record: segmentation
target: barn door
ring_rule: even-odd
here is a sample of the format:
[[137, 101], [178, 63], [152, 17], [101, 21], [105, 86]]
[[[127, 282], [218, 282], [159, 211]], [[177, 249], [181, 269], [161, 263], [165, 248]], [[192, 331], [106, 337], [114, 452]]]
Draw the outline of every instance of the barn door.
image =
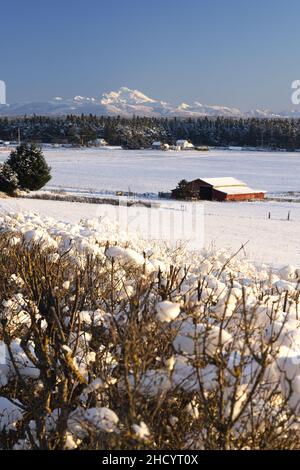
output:
[[204, 186], [200, 187], [200, 199], [207, 200], [212, 200], [213, 193], [213, 189], [212, 186]]

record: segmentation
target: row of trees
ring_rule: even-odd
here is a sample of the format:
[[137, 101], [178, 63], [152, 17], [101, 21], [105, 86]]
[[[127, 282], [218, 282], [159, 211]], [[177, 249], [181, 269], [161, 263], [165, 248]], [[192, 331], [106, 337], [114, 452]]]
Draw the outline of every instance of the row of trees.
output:
[[130, 118], [103, 116], [84, 115], [78, 116], [71, 115], [64, 117], [47, 117], [39, 116], [15, 118], [0, 118], [0, 139], [7, 140], [16, 140], [20, 131], [23, 141], [32, 142], [67, 143], [85, 145], [97, 138], [104, 138], [112, 145], [121, 145], [127, 148], [133, 148], [149, 147], [154, 140], [161, 140], [173, 144], [179, 139], [188, 139], [196, 145], [226, 146], [230, 145], [292, 149], [300, 148], [300, 119], [265, 119], [251, 118], [243, 119], [219, 117], [211, 118], [206, 117], [194, 119], [134, 117]]
[[0, 191], [12, 195], [17, 189], [26, 190], [40, 190], [51, 178], [51, 169], [47, 164], [40, 148], [33, 144], [22, 144], [13, 151], [11, 153], [7, 161], [0, 165]]

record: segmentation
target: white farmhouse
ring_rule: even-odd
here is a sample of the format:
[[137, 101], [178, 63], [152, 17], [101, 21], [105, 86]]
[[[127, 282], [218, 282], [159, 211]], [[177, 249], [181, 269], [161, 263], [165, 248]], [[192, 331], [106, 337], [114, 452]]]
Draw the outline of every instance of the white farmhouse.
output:
[[108, 142], [103, 138], [97, 138], [95, 141], [95, 145], [102, 146], [107, 146], [108, 144]]
[[180, 139], [176, 141], [176, 146], [177, 148], [180, 147], [180, 149], [185, 150], [189, 150], [194, 149], [194, 145], [190, 142], [188, 140]]
[[108, 146], [108, 142], [103, 138], [98, 138], [88, 141], [88, 144], [91, 146], [101, 147]]

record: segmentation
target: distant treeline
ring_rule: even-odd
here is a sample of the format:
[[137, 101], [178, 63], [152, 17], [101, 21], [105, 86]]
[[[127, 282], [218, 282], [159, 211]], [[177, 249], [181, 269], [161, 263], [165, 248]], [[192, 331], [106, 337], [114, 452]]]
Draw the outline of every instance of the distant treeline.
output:
[[22, 141], [33, 142], [62, 143], [86, 145], [97, 138], [103, 138], [111, 145], [121, 145], [125, 148], [148, 148], [155, 139], [174, 145], [177, 139], [188, 139], [195, 145], [264, 147], [293, 150], [300, 148], [300, 119], [260, 119], [254, 118], [240, 119], [219, 117], [215, 118], [162, 118], [134, 117], [130, 118], [86, 115], [77, 116], [71, 115], [64, 117], [50, 117], [38, 116], [14, 118], [0, 118], [0, 140], [17, 141], [19, 133]]

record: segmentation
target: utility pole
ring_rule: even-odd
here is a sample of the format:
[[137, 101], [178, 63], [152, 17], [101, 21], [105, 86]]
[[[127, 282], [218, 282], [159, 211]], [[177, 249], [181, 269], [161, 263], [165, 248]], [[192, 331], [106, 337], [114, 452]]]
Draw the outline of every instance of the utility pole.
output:
[[22, 144], [21, 143], [21, 134], [20, 127], [18, 127], [18, 145]]

